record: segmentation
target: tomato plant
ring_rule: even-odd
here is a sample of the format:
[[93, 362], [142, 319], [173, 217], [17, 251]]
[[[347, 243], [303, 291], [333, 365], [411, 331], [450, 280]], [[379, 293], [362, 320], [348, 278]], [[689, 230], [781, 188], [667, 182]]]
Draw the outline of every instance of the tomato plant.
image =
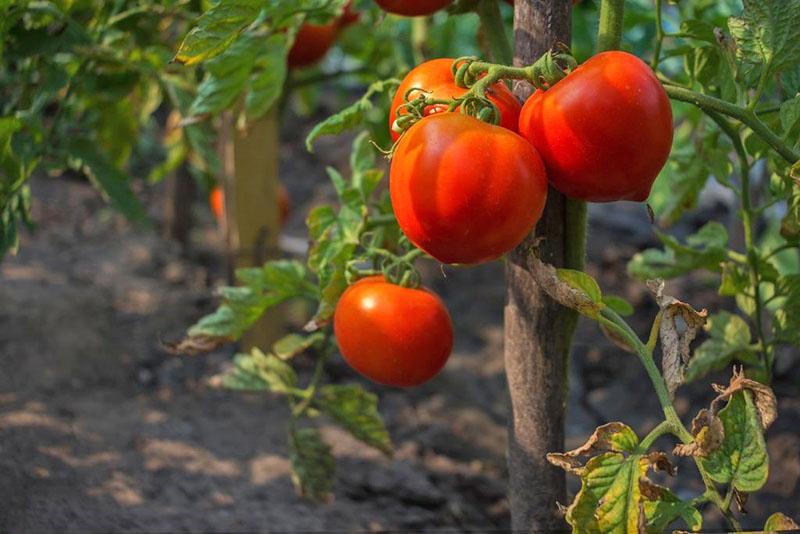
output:
[[380, 7], [390, 13], [406, 16], [420, 16], [429, 15], [451, 4], [453, 0], [374, 0]]
[[551, 185], [569, 197], [594, 202], [625, 200], [643, 201], [648, 198], [652, 184], [666, 162], [670, 152], [673, 134], [672, 113], [668, 97], [648, 65], [633, 55], [616, 50], [595, 55], [545, 91], [539, 89], [525, 102], [519, 120], [519, 132], [535, 146], [543, 158]]
[[460, 113], [445, 113], [425, 117], [407, 131], [396, 145], [392, 160], [390, 182], [393, 209], [400, 226], [411, 241], [436, 259], [445, 263], [478, 263], [497, 258], [518, 244], [537, 222], [544, 207], [547, 190], [544, 167], [536, 151], [517, 134]]
[[[439, 372], [446, 362], [452, 349], [453, 339], [452, 326], [448, 312], [439, 298], [428, 290], [408, 288], [387, 282], [383, 276], [374, 276], [361, 279], [344, 291], [337, 304], [334, 316], [334, 329], [336, 340], [343, 357], [351, 367], [371, 380], [384, 385], [406, 387], [419, 385], [429, 380]], [[404, 317], [404, 321], [398, 321], [397, 317]]]
[[[434, 100], [456, 98], [466, 93], [467, 89], [456, 85], [452, 69], [454, 59], [440, 58], [427, 61], [413, 68], [403, 79], [394, 95], [390, 109], [389, 121], [392, 138], [396, 141], [400, 136], [395, 130], [395, 121], [404, 114], [402, 107], [407, 101], [424, 94]], [[500, 114], [500, 125], [513, 131], [517, 131], [521, 106], [515, 97], [502, 81], [487, 89], [487, 98], [496, 105]], [[425, 115], [447, 111], [449, 106], [443, 104], [433, 104], [426, 107], [424, 111]]]

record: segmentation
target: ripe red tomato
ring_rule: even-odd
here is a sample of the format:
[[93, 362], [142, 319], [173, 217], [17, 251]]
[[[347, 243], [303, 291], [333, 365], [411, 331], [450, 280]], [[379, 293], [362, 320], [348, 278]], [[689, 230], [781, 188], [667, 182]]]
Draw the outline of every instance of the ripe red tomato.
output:
[[319, 61], [327, 52], [335, 41], [339, 28], [339, 21], [335, 20], [325, 24], [321, 24], [305, 23], [300, 27], [293, 44], [288, 54], [287, 63], [290, 68], [306, 67]]
[[518, 134], [460, 113], [443, 113], [425, 117], [406, 131], [396, 146], [390, 169], [390, 189], [392, 205], [400, 227], [414, 244], [442, 262], [471, 264], [492, 260], [504, 254], [520, 243], [541, 216], [547, 194], [547, 180], [543, 164], [535, 149]]
[[418, 16], [429, 15], [451, 4], [453, 0], [374, 0], [381, 8], [390, 13], [407, 16]]
[[[430, 98], [447, 99], [461, 96], [468, 91], [456, 85], [451, 67], [454, 60], [446, 57], [425, 62], [417, 66], [408, 73], [402, 81], [395, 94], [391, 105], [389, 121], [391, 134], [394, 141], [400, 136], [391, 129], [397, 116], [397, 108], [405, 103], [404, 96], [409, 89], [417, 88], [427, 91]], [[487, 96], [499, 109], [501, 116], [500, 126], [504, 127], [516, 132], [518, 128], [518, 122], [521, 106], [516, 98], [503, 82], [497, 82], [487, 92]], [[447, 105], [432, 105], [425, 110], [426, 115], [447, 111]], [[410, 98], [417, 97], [419, 93], [415, 91], [410, 94]]]
[[[209, 195], [209, 203], [211, 210], [220, 226], [225, 218], [225, 198], [223, 189], [219, 186], [214, 186]], [[283, 184], [278, 184], [279, 223], [282, 227], [286, 223], [289, 214], [290, 202], [288, 191]]]
[[334, 331], [341, 353], [349, 365], [362, 375], [379, 384], [400, 387], [406, 387], [419, 385], [433, 378], [445, 364], [452, 350], [453, 334], [450, 317], [442, 301], [433, 293], [424, 289], [412, 289], [389, 283], [381, 276], [372, 276], [359, 281], [347, 288], [340, 298], [334, 313]]
[[536, 91], [523, 106], [519, 124], [519, 132], [536, 147], [543, 159], [552, 185], [567, 196], [587, 201], [602, 202], [621, 200], [645, 201], [649, 195], [653, 182], [668, 158], [673, 136], [672, 113], [667, 95], [649, 67], [635, 56], [618, 50], [596, 54], [546, 91]]
[[360, 13], [356, 11], [352, 8], [352, 0], [345, 5], [344, 10], [339, 20], [339, 24], [340, 28], [344, 28], [350, 25], [355, 24], [360, 20]]

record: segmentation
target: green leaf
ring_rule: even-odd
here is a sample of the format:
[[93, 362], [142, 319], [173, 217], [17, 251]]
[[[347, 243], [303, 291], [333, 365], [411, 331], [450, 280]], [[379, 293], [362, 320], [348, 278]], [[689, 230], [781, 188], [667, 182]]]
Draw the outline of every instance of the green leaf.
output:
[[319, 409], [345, 428], [356, 438], [388, 455], [392, 454], [393, 450], [391, 440], [385, 428], [377, 409], [377, 396], [364, 390], [360, 385], [328, 385], [321, 388], [317, 402]]
[[669, 235], [658, 232], [657, 235], [665, 246], [665, 250], [649, 249], [635, 255], [628, 265], [628, 270], [631, 275], [641, 279], [650, 279], [661, 278], [668, 279], [677, 277], [697, 269], [703, 268], [717, 272], [721, 269], [720, 264], [727, 259], [727, 246], [728, 236], [724, 226], [716, 222], [709, 222], [695, 234], [688, 238], [685, 245]]
[[710, 317], [705, 327], [711, 336], [695, 350], [694, 354], [687, 367], [685, 377], [686, 382], [696, 380], [710, 373], [724, 369], [735, 359], [756, 365], [759, 361], [750, 347], [751, 339], [750, 329], [745, 321], [736, 315], [724, 311]]
[[323, 333], [318, 333], [303, 336], [296, 334], [290, 334], [285, 336], [280, 339], [273, 345], [272, 350], [275, 355], [282, 360], [287, 360], [303, 352], [312, 347], [319, 346], [325, 337]]
[[144, 208], [132, 191], [129, 186], [129, 177], [123, 172], [112, 165], [105, 156], [98, 151], [96, 144], [87, 139], [73, 139], [67, 149], [72, 156], [81, 161], [93, 183], [105, 194], [112, 205], [130, 220], [137, 222], [145, 222], [147, 218]]
[[313, 151], [313, 144], [316, 139], [325, 135], [335, 135], [363, 124], [366, 113], [374, 107], [370, 99], [374, 95], [392, 91], [399, 85], [399, 80], [393, 79], [373, 82], [364, 95], [354, 103], [319, 123], [311, 130], [306, 139], [306, 146], [309, 151]]
[[764, 526], [764, 532], [774, 532], [798, 530], [800, 527], [793, 519], [779, 512], [776, 512], [769, 516]]
[[582, 487], [567, 511], [566, 520], [573, 528], [573, 532], [623, 533], [628, 532], [636, 532], [639, 521], [639, 502], [641, 497], [639, 479], [645, 475], [647, 467], [640, 462], [642, 455], [633, 455], [626, 457], [618, 453], [609, 452], [597, 456], [589, 460], [584, 468], [585, 472], [582, 476]]
[[330, 447], [323, 441], [319, 431], [312, 428], [304, 428], [289, 430], [289, 448], [292, 467], [292, 479], [300, 495], [319, 501], [325, 500], [329, 497], [333, 482], [335, 463]]
[[239, 269], [236, 273], [237, 278], [243, 283], [243, 287], [222, 287], [223, 302], [215, 312], [202, 318], [188, 330], [188, 335], [192, 337], [206, 336], [213, 337], [221, 337], [236, 340], [248, 329], [259, 320], [266, 310], [295, 296], [316, 299], [316, 288], [308, 281], [305, 267], [298, 261], [278, 260], [269, 262], [258, 268]]
[[336, 213], [333, 207], [328, 205], [316, 206], [311, 210], [307, 218], [306, 223], [309, 230], [309, 236], [312, 241], [318, 240], [328, 228], [335, 224], [337, 220]]
[[568, 269], [556, 269], [558, 278], [569, 286], [584, 293], [592, 302], [600, 304], [602, 300], [602, 294], [599, 286], [593, 278], [585, 272]]
[[761, 488], [767, 480], [768, 472], [768, 457], [760, 421], [751, 394], [745, 390], [734, 394], [719, 414], [724, 427], [724, 440], [719, 448], [701, 461], [710, 478], [718, 483], [731, 484], [738, 490], [744, 492], [752, 492]]
[[800, 62], [800, 0], [743, 0], [744, 11], [740, 17], [731, 17], [728, 22], [728, 27], [738, 46], [737, 55], [745, 63], [753, 65], [762, 65], [771, 72], [779, 72]]
[[800, 274], [794, 274], [780, 277], [775, 285], [775, 291], [780, 296], [777, 302], [778, 307], [775, 311], [775, 316], [776, 330], [775, 335], [780, 341], [800, 346]]
[[657, 501], [644, 501], [644, 511], [647, 518], [647, 533], [658, 534], [667, 531], [667, 527], [674, 521], [680, 518], [685, 522], [689, 529], [696, 532], [702, 528], [702, 514], [695, 508], [688, 503], [678, 498], [673, 492], [666, 488], [661, 488], [662, 494]]
[[260, 118], [274, 106], [282, 92], [287, 74], [287, 65], [286, 58], [289, 48], [286, 34], [271, 35], [265, 42], [264, 49], [260, 51], [254, 65], [257, 70], [251, 77], [248, 83], [248, 90], [245, 100], [245, 112], [248, 119], [253, 120]]
[[224, 0], [215, 4], [198, 19], [197, 24], [186, 36], [180, 46], [175, 59], [187, 65], [191, 65], [211, 59], [226, 50], [242, 31], [255, 20], [264, 5], [262, 0]]
[[786, 101], [781, 104], [780, 113], [780, 120], [785, 139], [797, 143], [797, 131], [800, 126], [800, 96], [796, 96], [795, 98]]
[[234, 369], [223, 376], [222, 385], [228, 389], [248, 391], [269, 391], [277, 393], [288, 393], [297, 386], [297, 375], [291, 366], [273, 355], [266, 355], [255, 347], [249, 354], [239, 354], [234, 357]]
[[716, 39], [714, 33], [714, 25], [702, 20], [691, 19], [682, 21], [680, 25], [680, 33], [687, 35], [689, 37], [711, 43], [716, 43]]
[[602, 297], [602, 302], [612, 310], [621, 316], [625, 317], [633, 314], [634, 310], [633, 306], [628, 301], [621, 297], [612, 295], [606, 295]]
[[719, 294], [722, 296], [735, 296], [747, 290], [750, 286], [750, 280], [746, 268], [734, 262], [731, 261], [722, 263], [722, 273]]

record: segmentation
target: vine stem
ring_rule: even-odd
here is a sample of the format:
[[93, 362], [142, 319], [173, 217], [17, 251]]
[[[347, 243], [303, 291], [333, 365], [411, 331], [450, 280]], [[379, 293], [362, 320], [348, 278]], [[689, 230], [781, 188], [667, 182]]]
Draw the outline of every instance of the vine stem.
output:
[[670, 98], [692, 104], [706, 111], [716, 112], [736, 119], [750, 128], [788, 162], [792, 164], [800, 160], [800, 154], [787, 144], [765, 124], [757, 116], [753, 111], [728, 102], [681, 87], [666, 83], [663, 87]]
[[600, 6], [598, 38], [597, 51], [602, 51], [618, 49], [620, 45], [622, 35], [624, 7], [624, 0], [602, 0]]
[[652, 69], [656, 71], [660, 63], [660, 58], [663, 42], [665, 35], [662, 20], [662, 0], [655, 0], [656, 34], [655, 40], [654, 53], [651, 64]]
[[482, 0], [477, 6], [476, 11], [479, 17], [485, 33], [494, 61], [505, 64], [512, 64], [514, 53], [503, 22], [498, 2], [495, 0]]

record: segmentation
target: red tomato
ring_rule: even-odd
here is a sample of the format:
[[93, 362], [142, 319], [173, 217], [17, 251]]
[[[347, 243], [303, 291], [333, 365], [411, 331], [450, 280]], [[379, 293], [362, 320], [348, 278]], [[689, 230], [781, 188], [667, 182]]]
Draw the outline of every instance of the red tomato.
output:
[[339, 21], [335, 20], [327, 24], [322, 24], [304, 23], [299, 29], [292, 47], [289, 51], [287, 61], [290, 68], [306, 67], [319, 61], [327, 52], [335, 41], [339, 27]]
[[543, 164], [535, 149], [520, 136], [504, 128], [497, 127], [460, 113], [443, 113], [425, 117], [406, 131], [396, 146], [390, 169], [390, 189], [392, 205], [399, 224], [409, 239], [417, 246], [444, 263], [477, 263], [492, 260], [504, 254], [521, 242], [541, 216], [547, 194], [547, 180]]
[[374, 0], [381, 8], [390, 13], [407, 16], [418, 16], [429, 15], [451, 4], [453, 0]]
[[350, 25], [355, 24], [360, 20], [360, 13], [356, 11], [352, 8], [352, 1], [349, 1], [345, 6], [344, 10], [339, 20], [339, 24], [340, 28], [344, 28]]
[[[220, 225], [225, 217], [225, 198], [223, 189], [218, 186], [214, 186], [211, 191], [209, 197], [209, 203], [211, 210]], [[286, 223], [289, 214], [290, 202], [288, 191], [283, 184], [278, 184], [279, 223], [282, 227]]]
[[649, 195], [653, 182], [668, 158], [673, 136], [672, 113], [667, 95], [649, 67], [633, 55], [618, 50], [596, 54], [546, 91], [536, 91], [524, 105], [520, 117], [520, 133], [536, 147], [543, 159], [552, 185], [567, 196], [587, 201], [602, 202], [621, 200], [645, 201]]
[[[468, 91], [456, 85], [451, 67], [454, 60], [446, 57], [425, 62], [417, 66], [408, 73], [402, 81], [395, 94], [391, 105], [389, 121], [391, 134], [394, 141], [400, 136], [391, 129], [397, 116], [397, 108], [405, 103], [404, 97], [407, 91], [414, 88], [419, 88], [428, 92], [429, 97], [439, 99], [447, 99], [461, 96]], [[491, 101], [497, 105], [501, 115], [500, 125], [516, 132], [518, 127], [518, 120], [521, 107], [517, 99], [503, 82], [498, 82], [487, 91], [487, 95]], [[441, 105], [432, 105], [425, 110], [425, 115], [447, 111], [447, 106]], [[410, 94], [410, 98], [418, 97], [419, 93], [415, 91]]]
[[334, 331], [342, 356], [352, 368], [372, 381], [389, 386], [406, 387], [419, 385], [433, 378], [445, 364], [452, 350], [453, 334], [450, 317], [442, 301], [433, 293], [424, 289], [412, 289], [389, 283], [381, 276], [372, 276], [358, 281], [345, 290], [336, 307], [334, 317]]

